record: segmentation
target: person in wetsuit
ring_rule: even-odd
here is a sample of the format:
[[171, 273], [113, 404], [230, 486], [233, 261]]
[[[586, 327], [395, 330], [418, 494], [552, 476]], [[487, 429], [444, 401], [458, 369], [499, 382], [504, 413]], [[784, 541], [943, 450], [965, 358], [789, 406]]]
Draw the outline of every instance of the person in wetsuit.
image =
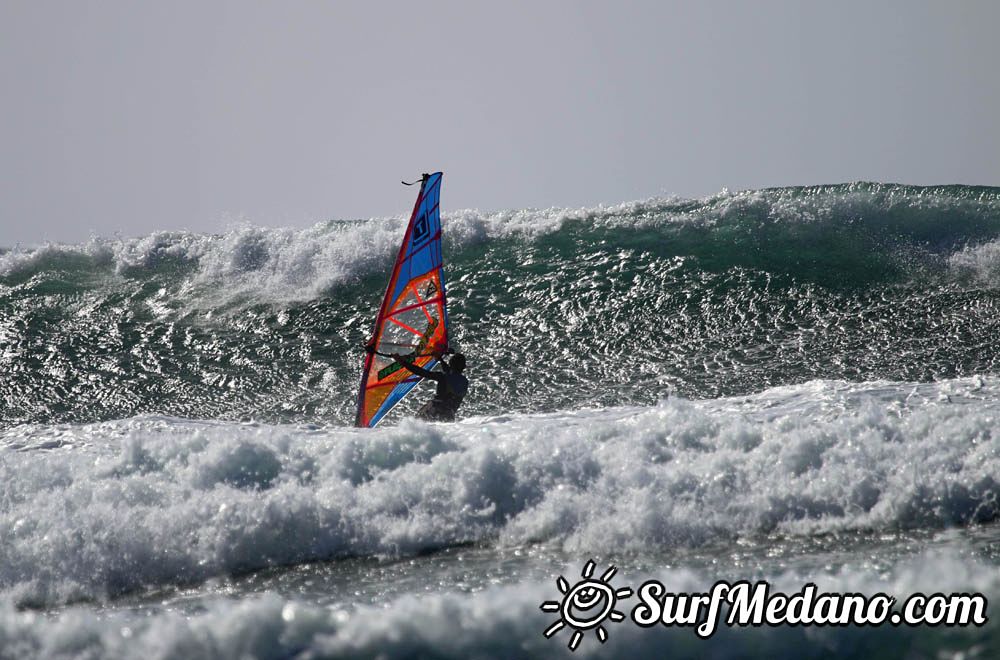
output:
[[463, 354], [456, 354], [446, 363], [443, 357], [439, 358], [443, 371], [431, 371], [418, 366], [409, 361], [405, 356], [398, 354], [391, 355], [402, 367], [419, 376], [433, 380], [437, 382], [437, 390], [434, 398], [419, 409], [416, 418], [432, 421], [454, 421], [457, 410], [463, 400], [468, 388], [468, 380], [462, 373], [467, 365]]

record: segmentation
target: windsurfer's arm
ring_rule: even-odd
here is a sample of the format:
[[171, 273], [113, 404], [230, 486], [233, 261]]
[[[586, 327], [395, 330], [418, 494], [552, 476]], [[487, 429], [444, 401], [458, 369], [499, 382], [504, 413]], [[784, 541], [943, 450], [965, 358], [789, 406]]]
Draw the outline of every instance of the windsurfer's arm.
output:
[[393, 354], [393, 358], [402, 366], [414, 374], [424, 378], [428, 378], [437, 381], [443, 379], [443, 374], [438, 372], [434, 372], [423, 368], [411, 362], [405, 357], [399, 354]]

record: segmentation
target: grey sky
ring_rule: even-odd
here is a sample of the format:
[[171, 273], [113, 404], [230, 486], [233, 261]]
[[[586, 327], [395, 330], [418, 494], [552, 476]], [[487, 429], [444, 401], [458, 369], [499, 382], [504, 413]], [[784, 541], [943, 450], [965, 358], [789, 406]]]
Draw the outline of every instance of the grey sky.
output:
[[485, 209], [596, 205], [671, 193], [696, 197], [720, 190], [857, 180], [1000, 184], [1000, 2], [555, 2], [180, 2], [0, 0], [0, 244], [85, 240], [90, 234], [135, 236], [159, 229], [219, 230], [239, 215], [257, 224], [302, 226], [322, 219], [381, 216], [407, 211], [413, 194], [397, 181], [435, 168], [446, 171], [443, 207]]

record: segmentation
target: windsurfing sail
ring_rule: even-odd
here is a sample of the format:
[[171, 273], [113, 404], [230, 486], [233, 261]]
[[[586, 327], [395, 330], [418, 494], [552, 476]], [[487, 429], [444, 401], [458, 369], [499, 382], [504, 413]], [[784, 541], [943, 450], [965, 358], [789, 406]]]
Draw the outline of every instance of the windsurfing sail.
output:
[[357, 402], [356, 427], [374, 427], [421, 379], [398, 364], [389, 355], [396, 353], [410, 357], [415, 364], [429, 370], [437, 364], [438, 356], [448, 351], [448, 323], [445, 286], [442, 264], [439, 200], [442, 172], [423, 176], [420, 192], [405, 232], [374, 327], [373, 335], [366, 344], [366, 352]]

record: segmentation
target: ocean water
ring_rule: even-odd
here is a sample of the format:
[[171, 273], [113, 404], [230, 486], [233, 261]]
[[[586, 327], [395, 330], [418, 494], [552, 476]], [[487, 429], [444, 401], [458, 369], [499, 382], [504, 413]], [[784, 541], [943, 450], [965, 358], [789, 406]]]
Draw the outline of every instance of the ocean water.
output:
[[1000, 653], [998, 624], [968, 627], [892, 626], [722, 628], [706, 641], [689, 629], [608, 622], [606, 643], [588, 633], [573, 652], [568, 631], [542, 636], [555, 617], [539, 605], [560, 596], [556, 578], [576, 581], [588, 560], [617, 567], [616, 589], [655, 578], [676, 591], [705, 592], [718, 580], [765, 580], [791, 594], [810, 581], [826, 592], [979, 593], [1000, 604], [1000, 188], [858, 184], [721, 193], [706, 199], [657, 198], [601, 208], [444, 212], [445, 254], [454, 342], [469, 358], [470, 393], [458, 423], [429, 425], [408, 416], [433, 390], [423, 385], [375, 431], [351, 428], [362, 350], [406, 218], [327, 222], [302, 230], [239, 226], [217, 236], [182, 233], [4, 250], [0, 262], [0, 658], [460, 658], [664, 656], [733, 658], [784, 657], [989, 658]]

